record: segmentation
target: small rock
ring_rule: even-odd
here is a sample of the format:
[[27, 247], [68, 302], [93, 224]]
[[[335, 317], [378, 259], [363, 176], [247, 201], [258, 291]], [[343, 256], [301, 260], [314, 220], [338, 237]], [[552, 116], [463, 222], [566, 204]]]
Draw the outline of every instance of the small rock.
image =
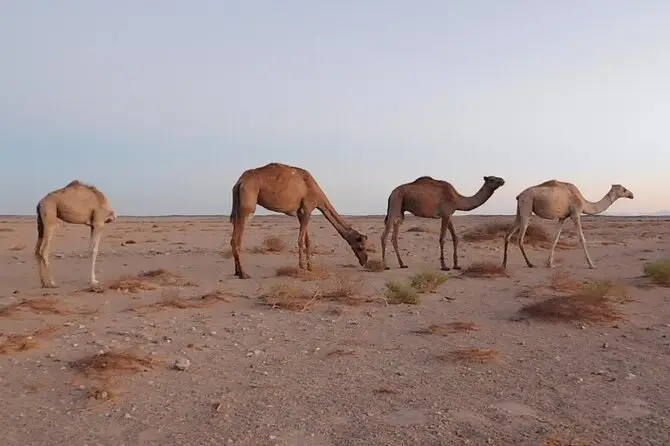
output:
[[175, 361], [174, 365], [176, 369], [180, 371], [184, 371], [188, 369], [191, 365], [190, 360], [189, 360], [185, 358], [180, 358], [176, 360]]
[[601, 348], [605, 349], [608, 348], [608, 342], [607, 344], [606, 342], [602, 344]]
[[628, 380], [632, 380], [636, 378], [636, 375], [632, 373], [628, 373], [625, 379]]
[[255, 355], [259, 355], [261, 352], [261, 350], [254, 350], [253, 353]]
[[132, 417], [133, 416], [129, 413], [126, 413], [124, 416], [125, 419], [131, 419]]

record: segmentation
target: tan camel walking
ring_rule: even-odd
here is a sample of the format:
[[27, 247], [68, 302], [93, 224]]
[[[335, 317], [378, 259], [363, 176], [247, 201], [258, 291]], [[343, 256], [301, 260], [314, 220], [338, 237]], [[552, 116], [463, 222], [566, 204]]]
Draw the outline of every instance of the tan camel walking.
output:
[[529, 260], [524, 248], [524, 237], [533, 213], [543, 219], [558, 219], [558, 226], [550, 250], [549, 256], [546, 263], [546, 267], [553, 267], [554, 252], [566, 219], [571, 218], [577, 229], [580, 243], [590, 269], [595, 267], [587, 251], [586, 243], [581, 224], [581, 214], [598, 214], [606, 210], [619, 198], [634, 198], [633, 193], [621, 185], [613, 184], [607, 194], [599, 202], [590, 202], [585, 199], [577, 187], [570, 183], [554, 180], [550, 180], [538, 185], [527, 188], [517, 196], [517, 208], [515, 221], [504, 237], [504, 253], [502, 267], [506, 268], [509, 241], [515, 232], [519, 231], [518, 242], [519, 247], [528, 267], [534, 266]]
[[444, 257], [444, 246], [447, 228], [451, 234], [453, 246], [453, 268], [459, 270], [457, 251], [458, 241], [451, 218], [455, 210], [470, 211], [484, 204], [499, 187], [503, 186], [505, 182], [502, 178], [494, 176], [485, 176], [483, 185], [475, 195], [468, 197], [460, 195], [450, 183], [432, 178], [428, 176], [423, 176], [410, 183], [403, 184], [395, 188], [391, 193], [389, 197], [384, 231], [381, 237], [382, 253], [382, 262], [385, 269], [389, 269], [385, 259], [387, 236], [393, 227], [392, 242], [400, 268], [407, 268], [400, 256], [397, 239], [400, 226], [404, 219], [404, 212], [409, 212], [417, 217], [437, 219], [442, 219], [439, 240], [441, 270], [448, 270]]
[[95, 266], [99, 244], [103, 228], [106, 223], [110, 223], [116, 219], [116, 214], [103, 193], [93, 186], [74, 180], [62, 188], [50, 192], [40, 200], [36, 208], [38, 237], [35, 250], [42, 287], [47, 288], [57, 287], [50, 270], [49, 261], [49, 252], [52, 238], [59, 220], [72, 224], [86, 225], [91, 228], [90, 238], [91, 255], [92, 259], [90, 277], [90, 285], [98, 285], [95, 274]]
[[257, 204], [271, 211], [297, 217], [300, 225], [298, 240], [299, 267], [304, 270], [303, 249], [304, 248], [307, 264], [306, 269], [311, 271], [310, 243], [307, 228], [313, 210], [318, 208], [340, 235], [350, 246], [362, 266], [368, 261], [367, 237], [352, 228], [336, 211], [324, 193], [310, 173], [304, 169], [279, 163], [271, 163], [264, 166], [244, 171], [234, 186], [232, 192], [233, 203], [230, 219], [234, 226], [230, 242], [235, 262], [235, 275], [242, 279], [246, 279], [250, 276], [243, 270], [240, 259], [245, 222], [254, 214]]

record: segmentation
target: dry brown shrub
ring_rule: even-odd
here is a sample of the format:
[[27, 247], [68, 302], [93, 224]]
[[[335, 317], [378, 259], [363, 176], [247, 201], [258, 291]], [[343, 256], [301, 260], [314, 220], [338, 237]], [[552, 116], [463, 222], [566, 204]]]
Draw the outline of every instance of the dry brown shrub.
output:
[[97, 312], [97, 310], [81, 310], [63, 309], [58, 307], [59, 301], [53, 298], [35, 298], [33, 299], [26, 299], [4, 307], [0, 311], [0, 317], [8, 317], [15, 314], [18, 310], [28, 310], [38, 314], [53, 314], [57, 315], [70, 314], [83, 314], [81, 315], [93, 314]]
[[138, 242], [134, 241], [136, 240], [130, 239], [125, 241], [121, 244], [128, 245], [135, 244]]
[[217, 301], [230, 302], [230, 300], [228, 300], [229, 295], [221, 290], [218, 289], [205, 294], [204, 294], [199, 298], [206, 301]]
[[643, 270], [644, 275], [652, 280], [655, 284], [665, 286], [670, 286], [670, 259], [664, 259], [660, 260], [654, 261], [645, 264]]
[[356, 350], [354, 349], [343, 349], [339, 348], [341, 349], [336, 349], [331, 351], [326, 355], [327, 357], [338, 356], [351, 356], [356, 354]]
[[365, 300], [360, 297], [361, 293], [361, 284], [360, 280], [356, 280], [346, 277], [337, 277], [337, 284], [335, 288], [331, 290], [322, 292], [323, 299], [337, 302], [352, 306], [360, 305]]
[[279, 277], [289, 277], [303, 280], [308, 281], [313, 281], [324, 280], [329, 277], [329, 273], [325, 269], [318, 267], [313, 266], [311, 271], [292, 266], [284, 266], [277, 269], [275, 275]]
[[18, 244], [14, 246], [9, 248], [10, 251], [21, 251], [25, 249], [26, 247], [26, 245], [24, 244]]
[[409, 278], [409, 285], [420, 293], [435, 293], [438, 288], [448, 280], [448, 276], [442, 273], [429, 271], [425, 271], [423, 272], [417, 273]]
[[461, 271], [461, 275], [465, 277], [482, 278], [504, 277], [508, 277], [508, 274], [502, 266], [492, 262], [482, 261], [480, 262], [474, 262], [470, 265]]
[[438, 359], [463, 362], [474, 362], [478, 363], [497, 362], [499, 361], [500, 355], [496, 350], [488, 348], [469, 348], [465, 349], [461, 349], [448, 352], [444, 354], [438, 355]]
[[567, 438], [556, 433], [552, 433], [551, 435], [543, 439], [542, 446], [592, 446], [593, 442], [589, 440], [585, 439], [581, 437], [571, 437]]
[[130, 308], [131, 311], [140, 312], [153, 312], [168, 309], [177, 309], [200, 308], [205, 307], [208, 303], [200, 298], [194, 299], [180, 299], [178, 293], [175, 289], [174, 292], [167, 293], [163, 293], [160, 299], [155, 302]]
[[401, 393], [397, 390], [390, 387], [389, 387], [383, 386], [385, 387], [381, 387], [374, 390], [374, 393], [381, 394], [397, 394]]
[[385, 296], [389, 304], [418, 304], [421, 299], [417, 290], [409, 284], [406, 284], [395, 281], [389, 281], [385, 284], [386, 290]]
[[[385, 268], [381, 260], [377, 259], [369, 259], [364, 266], [364, 267], [367, 271], [374, 272], [380, 272], [385, 271]], [[355, 267], [355, 265], [352, 266]]]
[[554, 322], [569, 321], [582, 321], [595, 323], [602, 322], [611, 322], [621, 319], [621, 314], [612, 304], [629, 302], [631, 298], [626, 287], [610, 281], [600, 282], [582, 284], [579, 289], [568, 295], [554, 296], [542, 301], [525, 305], [518, 312], [519, 316]]
[[558, 270], [553, 273], [550, 279], [550, 283], [549, 288], [555, 291], [562, 292], [572, 292], [579, 291], [583, 285], [571, 278], [568, 272], [564, 270]]
[[[142, 291], [147, 291], [154, 290], [161, 286], [177, 286], [181, 287], [190, 286], [198, 286], [198, 284], [189, 280], [183, 278], [164, 269], [160, 268], [155, 270], [145, 271], [136, 276], [125, 276], [112, 282], [106, 286], [108, 289], [117, 290], [125, 292], [136, 293]], [[95, 291], [95, 288], [91, 288], [91, 291]]]
[[445, 336], [452, 333], [468, 331], [475, 331], [480, 329], [474, 322], [468, 321], [455, 321], [444, 325], [436, 324], [431, 325], [424, 329], [415, 330], [414, 333], [421, 334], [439, 334]]
[[41, 338], [44, 338], [58, 330], [58, 327], [49, 327], [37, 330], [29, 334], [7, 334], [9, 335], [0, 334], [0, 338], [5, 338], [0, 344], [0, 355], [28, 350], [37, 347]]
[[305, 311], [315, 302], [321, 297], [319, 292], [309, 293], [304, 290], [284, 284], [276, 284], [260, 296], [261, 303], [269, 306], [273, 308], [280, 308], [295, 311]]
[[[511, 226], [511, 223], [497, 222], [491, 222], [479, 225], [464, 232], [462, 236], [463, 240], [469, 242], [501, 241]], [[548, 232], [544, 227], [532, 222], [528, 227], [524, 239], [524, 243], [532, 246], [549, 247], [553, 239], [553, 235]], [[577, 245], [573, 242], [569, 242], [565, 240], [559, 240], [556, 249], [570, 249]], [[519, 232], [518, 230], [510, 240], [511, 243], [517, 243]]]
[[262, 245], [251, 249], [253, 253], [265, 253], [269, 252], [276, 253], [284, 251], [286, 248], [286, 243], [280, 238], [276, 236], [268, 236], [263, 240]]
[[431, 231], [427, 228], [418, 226], [414, 226], [407, 229], [406, 232], [424, 233], [428, 233]]
[[0, 227], [0, 232], [14, 232], [14, 229], [12, 228], [2, 227], [1, 229]]
[[159, 361], [157, 358], [153, 358], [149, 356], [141, 356], [125, 351], [108, 351], [101, 354], [97, 354], [79, 359], [70, 363], [70, 367], [83, 374], [89, 376], [101, 377], [119, 374], [133, 374], [153, 368]]

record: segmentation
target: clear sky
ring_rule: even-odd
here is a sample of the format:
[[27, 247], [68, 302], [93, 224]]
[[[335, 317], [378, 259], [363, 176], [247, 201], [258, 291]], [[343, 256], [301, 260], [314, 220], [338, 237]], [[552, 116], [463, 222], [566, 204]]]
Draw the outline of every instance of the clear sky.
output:
[[0, 214], [32, 214], [39, 198], [75, 178], [97, 185], [108, 197], [119, 214], [229, 214], [232, 187], [243, 170], [277, 160], [309, 169], [341, 214], [385, 213], [388, 194], [394, 187], [424, 174], [449, 181], [464, 195], [474, 194], [487, 174], [504, 177], [506, 184], [473, 213], [515, 213], [515, 196], [526, 187], [553, 178], [576, 183], [588, 200], [599, 200], [614, 182], [633, 190], [636, 199], [617, 201], [610, 211], [647, 213], [670, 208], [670, 21], [669, 0], [411, 0], [201, 0], [197, 1], [153, 0], [3, 0], [0, 9]]

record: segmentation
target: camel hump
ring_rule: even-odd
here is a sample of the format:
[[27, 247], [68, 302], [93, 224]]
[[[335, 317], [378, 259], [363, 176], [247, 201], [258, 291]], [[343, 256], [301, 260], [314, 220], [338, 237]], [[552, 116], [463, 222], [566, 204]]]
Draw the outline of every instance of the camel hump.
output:
[[428, 176], [421, 176], [414, 180], [413, 183], [415, 183], [423, 181], [434, 181], [434, 179], [432, 177]]
[[73, 180], [65, 186], [67, 188], [81, 186], [88, 186], [82, 182], [78, 180]]
[[559, 187], [563, 184], [562, 183], [556, 180], [552, 179], [544, 182], [538, 185], [538, 187]]

